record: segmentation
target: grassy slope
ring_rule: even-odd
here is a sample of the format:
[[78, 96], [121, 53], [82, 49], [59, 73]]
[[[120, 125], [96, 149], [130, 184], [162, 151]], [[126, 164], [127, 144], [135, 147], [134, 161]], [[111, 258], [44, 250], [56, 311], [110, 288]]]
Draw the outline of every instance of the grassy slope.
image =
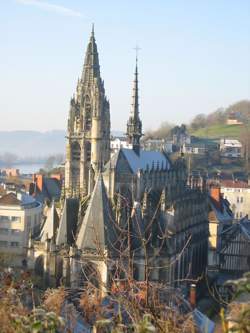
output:
[[240, 134], [245, 130], [244, 126], [240, 125], [227, 125], [223, 124], [221, 125], [215, 125], [205, 128], [200, 129], [191, 133], [193, 135], [199, 137], [213, 138], [213, 139], [226, 137], [224, 138], [235, 138], [239, 139], [240, 138]]

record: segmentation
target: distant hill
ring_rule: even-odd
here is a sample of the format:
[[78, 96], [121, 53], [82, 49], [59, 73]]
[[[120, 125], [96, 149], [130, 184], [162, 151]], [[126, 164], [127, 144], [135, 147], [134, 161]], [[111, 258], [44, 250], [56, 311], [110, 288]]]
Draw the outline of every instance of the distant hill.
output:
[[[250, 100], [242, 100], [231, 105], [226, 108], [220, 108], [213, 112], [207, 115], [205, 114], [200, 114], [195, 117], [192, 121], [189, 126], [189, 130], [192, 135], [199, 137], [203, 137], [215, 139], [223, 138], [223, 137], [240, 139], [246, 130], [249, 134], [250, 122]], [[233, 119], [236, 119], [243, 124], [241, 125], [228, 125], [226, 120], [231, 119], [233, 115]]]
[[191, 131], [191, 134], [198, 137], [209, 138], [214, 139], [227, 138], [231, 138], [240, 139], [241, 134], [244, 130], [244, 126], [242, 125], [233, 125], [219, 124], [217, 125], [213, 125], [198, 129], [194, 131]]
[[[66, 131], [62, 130], [53, 130], [45, 132], [33, 131], [0, 131], [0, 159], [2, 154], [9, 153], [14, 154], [21, 158], [41, 158], [46, 157], [50, 155], [61, 154], [65, 154], [65, 146], [66, 142], [65, 139]], [[122, 131], [112, 131], [112, 135], [119, 136], [123, 135]]]
[[199, 114], [194, 118], [190, 124], [190, 128], [192, 131], [196, 131], [200, 129], [203, 129], [211, 127], [216, 126], [226, 125], [228, 119], [232, 117], [245, 124], [250, 122], [250, 100], [242, 100], [231, 105], [226, 108], [220, 108], [213, 112], [209, 114]]
[[66, 132], [63, 130], [54, 130], [45, 132], [31, 131], [0, 131], [0, 155], [6, 153], [10, 153], [18, 155], [20, 157], [41, 157], [56, 154], [60, 154], [65, 153], [65, 138]]

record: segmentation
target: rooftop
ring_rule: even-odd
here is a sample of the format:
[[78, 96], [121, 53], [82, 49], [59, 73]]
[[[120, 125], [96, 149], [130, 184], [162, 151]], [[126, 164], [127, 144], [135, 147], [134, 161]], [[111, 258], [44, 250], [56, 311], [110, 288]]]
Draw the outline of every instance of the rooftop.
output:
[[247, 182], [246, 182], [239, 180], [221, 180], [220, 185], [221, 183], [221, 188], [250, 188], [250, 187]]
[[17, 193], [11, 192], [7, 194], [2, 196], [0, 199], [0, 205], [17, 206], [25, 206], [26, 208], [29, 206], [35, 207], [40, 205], [33, 197], [25, 193]]
[[242, 147], [242, 146], [241, 142], [235, 139], [221, 139], [221, 144], [225, 145], [223, 146], [238, 147]]
[[0, 205], [12, 205], [19, 206], [21, 205], [21, 201], [17, 199], [17, 198], [16, 194], [11, 192], [12, 193], [9, 193], [5, 195], [0, 198]]
[[[250, 239], [250, 219], [249, 221], [247, 217], [245, 217], [240, 220], [241, 221], [236, 222], [230, 227], [226, 229], [227, 230], [221, 232], [221, 236], [225, 234], [229, 236], [233, 239], [236, 239], [238, 233], [241, 233], [249, 243]], [[225, 250], [225, 248], [223, 248], [222, 252], [226, 251]]]
[[156, 151], [152, 151], [140, 150], [140, 154], [138, 156], [133, 149], [127, 149], [123, 148], [121, 150], [128, 162], [133, 172], [135, 173], [140, 169], [144, 171], [148, 169], [156, 168], [158, 164], [159, 168], [170, 168], [170, 164], [167, 158], [162, 152]]

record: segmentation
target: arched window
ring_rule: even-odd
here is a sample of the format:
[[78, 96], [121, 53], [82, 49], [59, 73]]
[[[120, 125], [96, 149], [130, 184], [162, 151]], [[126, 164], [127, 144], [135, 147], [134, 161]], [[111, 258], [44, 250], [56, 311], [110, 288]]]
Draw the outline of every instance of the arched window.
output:
[[71, 148], [71, 158], [72, 166], [71, 170], [72, 174], [72, 184], [73, 188], [76, 188], [79, 183], [80, 171], [80, 164], [81, 152], [81, 148], [78, 142], [73, 142]]
[[71, 157], [72, 161], [79, 161], [80, 159], [81, 150], [80, 146], [78, 142], [73, 142], [73, 143], [71, 147]]
[[86, 149], [86, 158], [87, 162], [90, 162], [91, 160], [91, 144], [88, 140], [86, 143], [86, 147], [85, 145]]

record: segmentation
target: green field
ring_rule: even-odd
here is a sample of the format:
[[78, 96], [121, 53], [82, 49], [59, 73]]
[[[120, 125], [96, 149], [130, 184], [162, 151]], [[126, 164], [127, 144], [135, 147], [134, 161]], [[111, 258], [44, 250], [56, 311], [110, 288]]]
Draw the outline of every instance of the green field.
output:
[[[215, 125], [208, 127], [199, 129], [190, 133], [193, 135], [199, 137], [215, 139], [226, 138], [233, 138], [240, 139], [241, 133], [243, 133], [247, 130], [244, 125], [226, 125], [224, 124], [220, 125]], [[247, 131], [250, 131], [249, 127]]]

